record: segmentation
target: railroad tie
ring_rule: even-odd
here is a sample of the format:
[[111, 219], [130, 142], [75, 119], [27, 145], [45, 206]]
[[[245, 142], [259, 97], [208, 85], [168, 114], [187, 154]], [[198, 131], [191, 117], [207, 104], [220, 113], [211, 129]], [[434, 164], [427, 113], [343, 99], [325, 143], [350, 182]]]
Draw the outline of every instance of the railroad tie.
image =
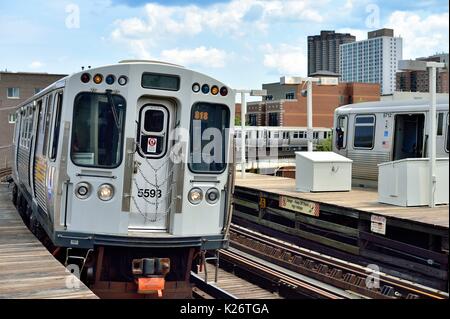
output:
[[357, 281], [357, 276], [355, 274], [347, 273], [346, 273], [343, 278], [344, 282], [345, 282], [355, 285], [356, 279]]
[[329, 269], [328, 265], [320, 264], [318, 268], [318, 273], [323, 274], [327, 274], [329, 270]]
[[335, 279], [341, 279], [343, 274], [341, 269], [337, 269], [336, 268], [332, 269], [332, 270], [330, 274], [330, 278], [331, 277]]
[[381, 292], [383, 295], [388, 296], [394, 296], [395, 292], [395, 289], [393, 287], [385, 285], [385, 286], [382, 287]]
[[292, 254], [289, 252], [284, 252], [281, 258], [284, 261], [290, 262], [292, 258]]
[[303, 259], [301, 256], [297, 255], [295, 255], [292, 261], [292, 263], [298, 266], [302, 265]]

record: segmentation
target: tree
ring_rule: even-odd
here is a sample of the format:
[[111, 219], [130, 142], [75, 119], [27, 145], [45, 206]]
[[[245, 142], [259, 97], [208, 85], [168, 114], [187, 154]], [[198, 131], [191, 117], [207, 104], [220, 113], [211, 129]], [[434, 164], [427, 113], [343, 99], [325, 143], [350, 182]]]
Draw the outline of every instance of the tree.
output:
[[331, 134], [329, 135], [327, 139], [323, 140], [319, 143], [317, 144], [316, 149], [318, 151], [332, 151], [332, 138]]

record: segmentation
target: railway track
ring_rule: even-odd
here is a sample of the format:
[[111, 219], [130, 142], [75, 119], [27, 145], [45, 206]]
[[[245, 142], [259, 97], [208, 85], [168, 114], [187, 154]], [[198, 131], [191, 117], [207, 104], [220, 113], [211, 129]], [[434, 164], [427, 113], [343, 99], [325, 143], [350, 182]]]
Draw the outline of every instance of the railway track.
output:
[[[328, 256], [317, 253], [259, 233], [234, 224], [230, 228], [230, 243], [232, 247], [290, 270], [333, 286], [368, 298], [385, 299], [449, 299], [447, 293], [388, 275], [368, 268], [353, 264]], [[225, 251], [221, 251], [222, 258], [232, 253]], [[239, 259], [232, 256], [229, 258]]]
[[[191, 281], [195, 286], [193, 293], [197, 298], [208, 299], [212, 298], [221, 299], [267, 299], [292, 298], [296, 299], [303, 298], [326, 299], [359, 299], [362, 297], [330, 285], [307, 277], [276, 265], [233, 248], [220, 251], [220, 256], [221, 266], [226, 265], [225, 269], [232, 269], [233, 273], [220, 269], [217, 282], [206, 282], [203, 277], [204, 273], [191, 275]], [[206, 264], [205, 268], [209, 268], [208, 273], [213, 273], [215, 267], [211, 264]]]

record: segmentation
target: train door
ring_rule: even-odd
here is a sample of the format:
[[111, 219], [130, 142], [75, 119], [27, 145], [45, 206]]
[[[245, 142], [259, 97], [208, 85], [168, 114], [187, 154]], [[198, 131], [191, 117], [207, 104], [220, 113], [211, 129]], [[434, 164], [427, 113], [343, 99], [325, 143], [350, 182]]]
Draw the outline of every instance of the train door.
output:
[[346, 115], [340, 115], [337, 119], [335, 137], [335, 148], [337, 152], [344, 156], [347, 156], [347, 150], [348, 128], [348, 116]]
[[420, 158], [424, 156], [424, 124], [425, 118], [424, 114], [398, 114], [395, 116], [394, 133], [393, 161], [407, 158]]
[[135, 166], [132, 186], [131, 209], [129, 229], [140, 230], [167, 231], [171, 205], [171, 201], [173, 169], [173, 164], [169, 157], [171, 145], [169, 139], [169, 134], [175, 123], [175, 113], [176, 107], [174, 103], [167, 100], [161, 100], [143, 99], [138, 102], [137, 137], [137, 150], [135, 154]]

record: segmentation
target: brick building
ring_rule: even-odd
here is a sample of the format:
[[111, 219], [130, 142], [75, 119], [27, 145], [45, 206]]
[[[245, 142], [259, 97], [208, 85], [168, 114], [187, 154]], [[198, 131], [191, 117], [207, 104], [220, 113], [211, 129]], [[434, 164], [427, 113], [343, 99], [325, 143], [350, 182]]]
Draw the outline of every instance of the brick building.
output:
[[[263, 89], [267, 89], [268, 93], [265, 100], [258, 102], [250, 102], [247, 106], [247, 124], [253, 126], [281, 126], [288, 127], [307, 126], [307, 121], [306, 107], [307, 101], [306, 97], [302, 96], [301, 91], [307, 87], [302, 84], [296, 85], [280, 85], [280, 83], [263, 84]], [[338, 83], [335, 85], [319, 85], [313, 82], [313, 123], [314, 127], [333, 127], [334, 108], [347, 104], [380, 100], [380, 85], [377, 83]], [[236, 112], [236, 116], [240, 118], [240, 106], [238, 103]]]
[[66, 75], [39, 73], [24, 73], [0, 72], [0, 168], [5, 166], [10, 161], [11, 149], [10, 147], [12, 140], [14, 124], [9, 123], [8, 118], [10, 114], [15, 112], [15, 107], [41, 90], [49, 85], [65, 76]]
[[[429, 78], [428, 71], [404, 71], [396, 73], [396, 90], [404, 92], [429, 92]], [[448, 68], [438, 69], [436, 80], [436, 89], [437, 93], [449, 93]], [[419, 58], [415, 60], [428, 61], [443, 62], [448, 64], [449, 54], [438, 54], [429, 57]]]

